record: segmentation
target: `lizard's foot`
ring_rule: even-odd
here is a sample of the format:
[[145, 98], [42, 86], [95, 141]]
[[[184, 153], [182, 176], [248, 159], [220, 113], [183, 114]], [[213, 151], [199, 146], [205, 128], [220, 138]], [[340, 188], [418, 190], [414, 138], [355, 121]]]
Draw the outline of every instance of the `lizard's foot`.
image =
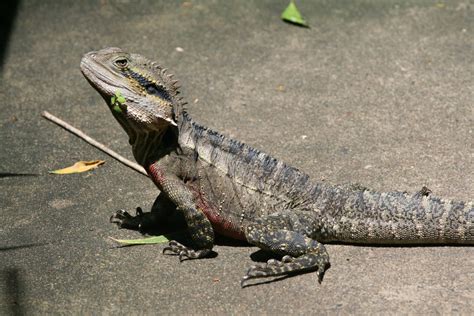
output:
[[[261, 264], [253, 266], [247, 271], [246, 275], [242, 278], [241, 285], [243, 288], [245, 282], [251, 279], [262, 278], [293, 274], [312, 271], [316, 270], [319, 282], [321, 282], [325, 271], [329, 265], [329, 256], [323, 244], [296, 230], [292, 230], [291, 223], [301, 226], [301, 223], [293, 218], [291, 214], [285, 213], [278, 213], [259, 219], [254, 223], [246, 226], [246, 237], [248, 242], [262, 249], [285, 255], [281, 261], [275, 260], [270, 260], [265, 264]], [[289, 225], [284, 229], [272, 229], [273, 226], [279, 227], [276, 225]]]
[[187, 259], [196, 259], [205, 257], [209, 255], [212, 251], [211, 249], [206, 249], [194, 250], [187, 247], [174, 240], [171, 240], [168, 245], [168, 246], [163, 249], [163, 253], [165, 254], [168, 252], [175, 255], [179, 255], [179, 258], [180, 262], [181, 262]]
[[127, 211], [123, 210], [119, 210], [114, 214], [110, 217], [110, 222], [113, 223], [118, 224], [116, 225], [120, 228], [135, 229], [140, 229], [142, 225], [143, 217], [143, 212], [141, 208], [137, 206], [136, 212], [136, 216], [134, 216], [130, 215]]
[[241, 287], [244, 287], [246, 281], [251, 279], [271, 277], [290, 274], [291, 273], [305, 272], [310, 271], [317, 270], [318, 280], [321, 284], [324, 274], [324, 273], [329, 266], [329, 257], [325, 251], [321, 253], [311, 253], [298, 257], [284, 256], [281, 261], [273, 259], [268, 260], [266, 264], [255, 265], [250, 267], [246, 274], [241, 281]]

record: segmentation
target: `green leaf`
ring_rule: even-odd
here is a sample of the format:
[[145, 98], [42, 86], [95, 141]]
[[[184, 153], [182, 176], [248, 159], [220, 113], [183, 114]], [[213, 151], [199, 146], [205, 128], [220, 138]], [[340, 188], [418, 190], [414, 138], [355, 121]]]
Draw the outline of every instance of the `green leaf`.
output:
[[111, 105], [113, 105], [113, 110], [118, 113], [123, 113], [121, 108], [120, 105], [123, 105], [126, 101], [126, 99], [122, 96], [120, 91], [116, 91], [114, 96], [111, 97]]
[[157, 244], [164, 243], [169, 241], [169, 239], [162, 235], [158, 236], [155, 236], [147, 238], [137, 239], [117, 239], [110, 237], [109, 238], [114, 241], [119, 243], [122, 245], [136, 245], [153, 244]]
[[286, 21], [287, 22], [295, 24], [300, 26], [309, 27], [307, 23], [303, 18], [300, 13], [293, 1], [290, 1], [289, 5], [287, 7], [283, 12], [281, 16], [282, 20]]
[[[116, 91], [115, 95], [115, 99], [113, 100], [115, 100], [119, 103], [121, 104], [125, 103], [126, 99], [122, 96], [120, 91]], [[112, 98], [114, 98], [113, 96]], [[115, 102], [114, 103], [115, 105]]]
[[122, 96], [120, 95], [118, 96], [117, 97], [117, 102], [121, 104], [125, 103], [126, 99]]
[[112, 109], [116, 112], [119, 113], [123, 113], [122, 110], [118, 104], [115, 104]]

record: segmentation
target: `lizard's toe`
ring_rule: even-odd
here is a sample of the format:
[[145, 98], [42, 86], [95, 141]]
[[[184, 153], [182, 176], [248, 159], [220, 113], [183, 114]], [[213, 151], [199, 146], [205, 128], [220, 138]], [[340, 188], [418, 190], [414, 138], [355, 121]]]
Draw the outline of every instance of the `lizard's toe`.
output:
[[110, 222], [113, 223], [117, 224], [120, 228], [124, 222], [125, 221], [131, 219], [132, 217], [127, 211], [120, 209], [121, 210], [117, 210], [115, 214], [113, 214], [110, 218]]
[[248, 269], [246, 274], [242, 277], [241, 282], [241, 287], [244, 287], [246, 281], [251, 279], [262, 278], [274, 275], [271, 267], [269, 267], [269, 263], [274, 266], [281, 264], [283, 264], [279, 261], [275, 260], [274, 261], [268, 260], [270, 261], [265, 264], [259, 265], [254, 265], [252, 266]]
[[202, 258], [210, 254], [213, 251], [210, 249], [204, 249], [194, 250], [183, 245], [176, 241], [172, 240], [171, 240], [168, 245], [168, 246], [163, 249], [163, 254], [165, 254], [178, 255], [179, 257], [180, 262], [181, 262], [187, 259], [195, 259]]
[[120, 228], [135, 229], [139, 229], [141, 225], [143, 214], [141, 208], [137, 208], [136, 215], [137, 216], [132, 216], [131, 214], [126, 211], [121, 209], [119, 210], [114, 214], [110, 217], [110, 222], [115, 224]]
[[163, 249], [162, 253], [165, 254], [168, 252], [171, 254], [177, 255], [183, 250], [187, 248], [183, 245], [174, 240], [170, 240], [172, 241], [169, 241], [168, 246]]
[[247, 271], [246, 275], [242, 279], [241, 284], [247, 280], [251, 279], [268, 277], [271, 276], [281, 275], [286, 270], [285, 266], [293, 260], [293, 258], [289, 256], [285, 256], [281, 261], [275, 259], [271, 259], [266, 262], [268, 263], [262, 264], [254, 265], [250, 267]]
[[321, 283], [325, 272], [329, 266], [329, 258], [324, 250], [322, 253], [311, 253], [298, 257], [294, 257], [287, 255], [284, 256], [281, 261], [273, 259], [268, 260], [267, 263], [251, 266], [241, 281], [241, 287], [245, 286], [245, 282], [251, 279], [271, 277], [286, 275], [293, 273], [315, 271], [316, 269], [319, 283]]

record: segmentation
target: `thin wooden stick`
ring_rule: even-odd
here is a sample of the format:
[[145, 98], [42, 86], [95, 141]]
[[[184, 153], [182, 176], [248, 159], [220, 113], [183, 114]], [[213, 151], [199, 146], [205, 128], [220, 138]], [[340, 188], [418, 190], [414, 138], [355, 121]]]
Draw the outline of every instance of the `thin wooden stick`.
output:
[[98, 142], [81, 131], [62, 120], [58, 118], [46, 111], [45, 110], [42, 114], [43, 117], [51, 121], [77, 136], [93, 146], [104, 152], [113, 158], [117, 160], [127, 166], [146, 176], [148, 176], [144, 168], [136, 163], [133, 162], [125, 158], [112, 150], [108, 148], [104, 145]]

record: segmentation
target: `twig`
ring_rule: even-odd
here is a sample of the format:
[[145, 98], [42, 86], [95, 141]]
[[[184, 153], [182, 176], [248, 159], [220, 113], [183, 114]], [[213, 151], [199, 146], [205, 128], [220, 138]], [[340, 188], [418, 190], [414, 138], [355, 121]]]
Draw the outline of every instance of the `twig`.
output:
[[74, 134], [88, 143], [109, 155], [110, 156], [115, 159], [127, 166], [146, 176], [148, 176], [144, 168], [136, 163], [133, 162], [123, 157], [117, 153], [108, 148], [104, 145], [98, 142], [81, 131], [72, 126], [64, 121], [58, 118], [46, 111], [45, 110], [42, 114], [43, 117], [49, 120], [62, 127], [68, 131]]

